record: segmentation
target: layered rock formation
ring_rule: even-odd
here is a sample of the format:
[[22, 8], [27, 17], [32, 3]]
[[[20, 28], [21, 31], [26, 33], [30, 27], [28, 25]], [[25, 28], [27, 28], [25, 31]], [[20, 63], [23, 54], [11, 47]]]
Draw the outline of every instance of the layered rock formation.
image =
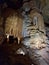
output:
[[[26, 49], [29, 55], [32, 60], [33, 61], [34, 61], [34, 64], [38, 65], [49, 65], [44, 61], [46, 60], [48, 62], [44, 56], [42, 55], [44, 55], [47, 53], [45, 50], [47, 46], [47, 41], [46, 43], [47, 38], [45, 34], [46, 34], [44, 25], [44, 21], [42, 15], [40, 14], [38, 9], [36, 9], [36, 5], [33, 7], [31, 8], [34, 9], [29, 12], [31, 13], [28, 13], [30, 9], [30, 6], [28, 9], [27, 6], [24, 5], [23, 7], [26, 7], [23, 12], [24, 19], [23, 22], [23, 28], [22, 26], [23, 30], [22, 28], [22, 34], [24, 38], [25, 39], [21, 42], [26, 46]], [[43, 48], [45, 52], [45, 54], [43, 52]], [[40, 52], [41, 50], [41, 54]], [[36, 60], [36, 64], [35, 62]], [[39, 51], [39, 49], [40, 49], [40, 50]], [[43, 53], [44, 54], [42, 54], [42, 53]], [[48, 55], [46, 55], [46, 56], [47, 56]], [[33, 59], [34, 57], [34, 60]], [[43, 60], [43, 58], [44, 58], [44, 59]], [[45, 64], [43, 64], [43, 63], [44, 63]]]
[[[44, 23], [43, 16], [40, 14], [41, 10], [42, 8], [43, 10], [43, 8], [45, 4], [45, 2], [41, 7], [41, 9], [39, 6], [39, 8], [36, 6], [37, 4], [36, 0], [29, 0], [31, 1], [27, 0], [24, 0], [23, 2], [23, 6], [19, 9], [15, 11], [14, 9], [14, 12], [12, 8], [12, 11], [9, 7], [9, 10], [7, 7], [6, 12], [4, 8], [3, 12], [4, 11], [2, 14], [3, 19], [2, 18], [0, 19], [1, 21], [0, 25], [1, 27], [0, 26], [1, 30], [0, 28], [1, 32], [4, 31], [5, 35], [14, 35], [12, 36], [17, 37], [21, 39], [22, 37], [23, 39], [22, 38], [21, 42], [23, 45], [21, 48], [14, 52], [18, 53], [16, 54], [22, 54], [20, 53], [24, 54], [28, 54], [30, 58], [31, 58], [33, 63], [37, 65], [48, 65], [49, 62], [48, 61], [46, 58], [48, 57], [47, 52], [47, 48], [48, 50], [49, 48], [48, 49], [49, 46], [48, 44], [47, 46], [47, 40], [48, 42], [46, 35]], [[3, 22], [4, 24], [2, 27], [2, 20], [4, 20]], [[42, 0], [41, 1], [43, 4]], [[9, 12], [10, 10], [10, 14]], [[1, 37], [0, 39], [2, 39]], [[36, 64], [35, 62], [36, 60]], [[19, 50], [21, 51], [18, 51]]]

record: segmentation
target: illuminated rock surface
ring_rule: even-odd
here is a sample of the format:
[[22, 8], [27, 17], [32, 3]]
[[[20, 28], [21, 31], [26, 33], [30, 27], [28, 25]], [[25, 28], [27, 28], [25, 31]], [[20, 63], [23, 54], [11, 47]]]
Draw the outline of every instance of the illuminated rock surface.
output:
[[[18, 10], [19, 13], [17, 13], [17, 11], [16, 11], [10, 10], [8, 10], [12, 7], [13, 9], [17, 9], [17, 7], [14, 7], [14, 8], [7, 3], [9, 8], [9, 6], [11, 7], [8, 9], [7, 7], [6, 12], [4, 9], [3, 16], [2, 14], [4, 22], [1, 22], [2, 20], [2, 18], [0, 18], [1, 21], [0, 22], [0, 31], [3, 32], [3, 30], [5, 34], [12, 35], [15, 37], [17, 36], [19, 39], [20, 40], [22, 36], [23, 40], [20, 42], [24, 43], [22, 45], [20, 44], [21, 45], [15, 44], [4, 43], [6, 44], [4, 45], [5, 44], [1, 45], [0, 49], [1, 47], [0, 52], [2, 48], [2, 52], [4, 49], [4, 51], [3, 55], [5, 52], [5, 58], [7, 54], [7, 56], [9, 60], [9, 64], [11, 61], [11, 64], [16, 65], [17, 60], [18, 62], [20, 61], [21, 62], [24, 60], [26, 60], [24, 63], [27, 63], [23, 65], [27, 65], [28, 64], [29, 65], [31, 63], [28, 61], [32, 60], [31, 64], [40, 65], [49, 65], [49, 41], [47, 37], [46, 38], [46, 33], [44, 23], [43, 17], [40, 13], [40, 10], [37, 8], [35, 0], [29, 0], [31, 1], [27, 0], [24, 0], [23, 3], [24, 3], [22, 7], [23, 8], [21, 8]], [[44, 9], [46, 12], [48, 10], [46, 8], [46, 11], [45, 8], [46, 7], [44, 7], [46, 3], [45, 4], [44, 0], [41, 0], [41, 3], [43, 3], [39, 5], [42, 5], [41, 8], [39, 7], [41, 9], [43, 9], [43, 13], [42, 11], [43, 15], [45, 12], [44, 13]], [[27, 60], [25, 58], [26, 56], [24, 55], [28, 55], [30, 58], [29, 59], [31, 60]], [[10, 0], [15, 3], [16, 2], [18, 1], [16, 0], [17, 1], [14, 0]], [[5, 29], [3, 24], [3, 26], [2, 27], [2, 23], [6, 24], [5, 25]], [[3, 35], [0, 36], [1, 38], [0, 39], [3, 39]], [[21, 55], [22, 53], [22, 56], [19, 57], [19, 53]], [[2, 7], [3, 9], [5, 8], [3, 7]], [[19, 14], [20, 14], [20, 16], [18, 15]], [[14, 4], [13, 6], [15, 6]], [[10, 13], [8, 12], [10, 11]], [[1, 15], [1, 11], [0, 13]], [[46, 15], [48, 13], [45, 14]], [[5, 17], [5, 21], [4, 19]], [[20, 59], [18, 60], [16, 59]], [[7, 65], [6, 63], [5, 65]], [[19, 9], [19, 6], [18, 7]]]

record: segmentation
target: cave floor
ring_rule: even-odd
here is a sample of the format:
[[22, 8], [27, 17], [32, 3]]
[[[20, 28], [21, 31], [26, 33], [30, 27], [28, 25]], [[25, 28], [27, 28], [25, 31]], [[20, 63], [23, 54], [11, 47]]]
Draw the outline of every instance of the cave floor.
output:
[[[18, 49], [21, 48], [21, 43], [19, 46], [16, 44], [4, 44], [0, 46], [0, 65], [15, 65], [13, 64], [18, 65], [23, 65], [21, 63], [23, 62], [24, 65], [30, 65], [32, 62], [28, 55], [24, 56], [22, 55], [18, 55], [14, 52]], [[40, 49], [36, 50], [38, 49], [34, 50], [36, 56], [36, 53], [38, 58], [37, 60], [41, 63], [40, 64], [38, 63], [37, 65], [49, 65], [49, 45], [47, 44], [48, 45], [44, 48]], [[35, 65], [34, 62], [33, 65]], [[33, 60], [34, 60], [34, 59], [33, 58]], [[20, 62], [20, 60], [21, 60], [21, 61]], [[19, 63], [16, 63], [17, 62]]]
[[16, 44], [11, 44], [7, 43], [9, 44], [5, 43], [7, 44], [2, 44], [0, 47], [0, 65], [31, 65], [32, 62], [28, 55], [17, 54], [15, 53], [17, 49], [18, 50], [21, 46], [21, 43], [20, 45]]

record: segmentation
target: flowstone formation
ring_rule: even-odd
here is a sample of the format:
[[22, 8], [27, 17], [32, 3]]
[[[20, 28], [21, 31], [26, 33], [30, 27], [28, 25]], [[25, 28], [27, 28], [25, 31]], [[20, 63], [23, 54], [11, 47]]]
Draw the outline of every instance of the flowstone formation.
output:
[[[36, 7], [32, 11], [30, 11], [30, 7], [29, 6], [27, 7], [27, 5], [23, 6], [23, 7], [26, 7], [23, 9], [22, 15], [24, 17], [24, 20], [23, 20], [23, 26], [22, 26], [22, 36], [23, 36], [22, 44], [23, 43], [24, 47], [22, 49], [26, 53], [27, 52], [30, 57], [35, 65], [48, 65], [48, 63], [49, 63], [48, 60], [46, 59], [49, 56], [47, 55], [47, 50], [49, 49], [47, 47], [48, 45], [47, 45], [48, 38], [46, 37], [46, 31], [45, 32], [44, 21], [42, 15], [37, 11]], [[21, 54], [19, 50], [19, 53]], [[30, 13], [28, 13], [30, 11]], [[24, 48], [26, 49], [24, 50]], [[23, 52], [22, 54], [24, 54]], [[21, 49], [18, 49], [21, 50]], [[26, 50], [26, 51], [25, 50]], [[44, 57], [45, 56], [45, 57]]]
[[[44, 37], [47, 37], [43, 35], [45, 34], [41, 33], [40, 29], [39, 31], [38, 28], [35, 26], [33, 26], [37, 23], [33, 22], [35, 23], [33, 24], [32, 25], [33, 21], [30, 21], [29, 18], [26, 18], [23, 23], [24, 24], [23, 27], [23, 32], [22, 33], [24, 37], [26, 37], [23, 43], [25, 44], [23, 45], [28, 45], [29, 47], [31, 43], [31, 47], [33, 43], [34, 48], [35, 48], [34, 44], [36, 44], [36, 46], [38, 49], [41, 45], [39, 44], [44, 43], [45, 39], [44, 41]], [[35, 18], [36, 20], [36, 17]], [[39, 45], [39, 46], [38, 47], [38, 45]]]
[[22, 13], [23, 18], [24, 17], [22, 29], [22, 35], [24, 38], [25, 39], [21, 42], [25, 43], [23, 44], [29, 47], [35, 48], [39, 49], [37, 48], [45, 47], [46, 46], [45, 41], [47, 38], [45, 34], [46, 34], [44, 26], [44, 22], [43, 18], [41, 14], [37, 12], [37, 9], [32, 10], [29, 15], [29, 12], [27, 15], [27, 13], [30, 9], [29, 5], [27, 8], [27, 5], [22, 6], [25, 7], [24, 11]]

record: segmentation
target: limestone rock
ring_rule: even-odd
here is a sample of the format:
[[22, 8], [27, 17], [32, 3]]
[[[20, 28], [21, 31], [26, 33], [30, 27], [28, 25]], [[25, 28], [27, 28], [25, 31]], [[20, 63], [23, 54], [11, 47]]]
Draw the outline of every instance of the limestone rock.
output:
[[30, 10], [30, 6], [28, 2], [27, 2], [23, 4], [23, 8], [26, 12]]
[[[21, 29], [22, 23], [22, 19], [20, 18], [16, 15], [15, 16], [16, 13], [12, 15], [8, 17], [7, 16], [5, 27], [5, 34], [14, 35], [14, 37], [19, 37], [20, 36], [21, 38], [21, 31], [22, 27]], [[20, 29], [19, 30], [19, 28], [20, 28]]]

